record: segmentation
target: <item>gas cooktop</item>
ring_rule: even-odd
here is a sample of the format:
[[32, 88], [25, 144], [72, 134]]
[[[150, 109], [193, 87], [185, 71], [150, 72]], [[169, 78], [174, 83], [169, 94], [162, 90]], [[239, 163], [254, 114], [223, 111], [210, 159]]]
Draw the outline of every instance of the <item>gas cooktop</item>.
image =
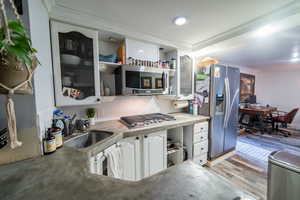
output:
[[152, 114], [138, 115], [122, 117], [120, 118], [123, 123], [128, 127], [131, 128], [144, 127], [149, 125], [154, 124], [160, 123], [166, 121], [171, 121], [176, 120], [175, 117], [169, 115], [158, 113], [154, 113]]

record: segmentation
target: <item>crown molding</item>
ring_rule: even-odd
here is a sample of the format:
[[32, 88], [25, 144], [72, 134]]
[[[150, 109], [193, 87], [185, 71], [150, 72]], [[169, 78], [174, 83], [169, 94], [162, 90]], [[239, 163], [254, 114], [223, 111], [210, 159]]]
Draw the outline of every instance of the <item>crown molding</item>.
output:
[[178, 49], [187, 50], [192, 50], [192, 45], [188, 43], [182, 42], [165, 40], [146, 33], [139, 32], [134, 30], [130, 30], [122, 24], [112, 23], [103, 19], [96, 15], [82, 11], [63, 6], [56, 2], [55, 8], [52, 7], [49, 15], [51, 20], [52, 19], [72, 24], [82, 26], [99, 30], [108, 31], [120, 34], [126, 37], [133, 38], [140, 40], [149, 42], [163, 45], [173, 47]]
[[259, 27], [275, 21], [278, 20], [288, 17], [292, 15], [297, 14], [300, 12], [300, 1], [296, 0], [295, 1], [266, 14], [256, 18], [241, 25], [240, 25], [221, 33], [207, 39], [199, 42], [192, 45], [192, 51], [196, 51], [214, 44], [224, 41], [254, 30]]
[[53, 8], [56, 4], [56, 1], [54, 0], [42, 0], [42, 1], [48, 12], [49, 14]]

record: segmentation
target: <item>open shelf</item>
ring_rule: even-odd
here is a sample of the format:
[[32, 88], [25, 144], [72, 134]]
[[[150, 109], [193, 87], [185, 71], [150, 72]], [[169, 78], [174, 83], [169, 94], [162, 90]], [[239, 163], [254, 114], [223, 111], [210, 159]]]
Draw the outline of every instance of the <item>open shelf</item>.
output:
[[170, 166], [182, 163], [183, 161], [183, 128], [181, 127], [176, 127], [178, 128], [169, 129], [167, 132], [168, 147], [167, 152], [168, 166]]

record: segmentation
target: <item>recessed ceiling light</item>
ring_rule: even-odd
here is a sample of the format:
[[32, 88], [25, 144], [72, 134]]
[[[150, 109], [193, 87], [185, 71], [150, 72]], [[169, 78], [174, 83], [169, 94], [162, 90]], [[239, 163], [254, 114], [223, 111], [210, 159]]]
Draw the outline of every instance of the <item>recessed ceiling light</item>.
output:
[[180, 26], [184, 25], [185, 23], [186, 25], [187, 19], [184, 17], [176, 17], [173, 21], [174, 24]]
[[273, 34], [273, 33], [278, 31], [280, 29], [276, 26], [272, 25], [267, 25], [265, 26], [260, 28], [256, 31], [254, 33], [255, 36], [259, 37], [263, 37]]

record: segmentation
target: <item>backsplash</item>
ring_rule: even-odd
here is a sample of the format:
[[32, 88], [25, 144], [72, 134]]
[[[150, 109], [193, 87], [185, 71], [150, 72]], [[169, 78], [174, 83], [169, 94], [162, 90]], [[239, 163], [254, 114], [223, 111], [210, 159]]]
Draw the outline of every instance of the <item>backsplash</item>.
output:
[[97, 121], [101, 121], [118, 119], [122, 116], [136, 115], [141, 114], [153, 113], [157, 112], [164, 113], [180, 112], [180, 109], [175, 109], [172, 104], [171, 100], [163, 100], [153, 96], [121, 96], [116, 98], [111, 102], [104, 102], [98, 105], [88, 106], [71, 106], [61, 108], [65, 114], [76, 114], [80, 117], [84, 118], [86, 116], [85, 112], [87, 108], [91, 107], [96, 108], [97, 112]]

